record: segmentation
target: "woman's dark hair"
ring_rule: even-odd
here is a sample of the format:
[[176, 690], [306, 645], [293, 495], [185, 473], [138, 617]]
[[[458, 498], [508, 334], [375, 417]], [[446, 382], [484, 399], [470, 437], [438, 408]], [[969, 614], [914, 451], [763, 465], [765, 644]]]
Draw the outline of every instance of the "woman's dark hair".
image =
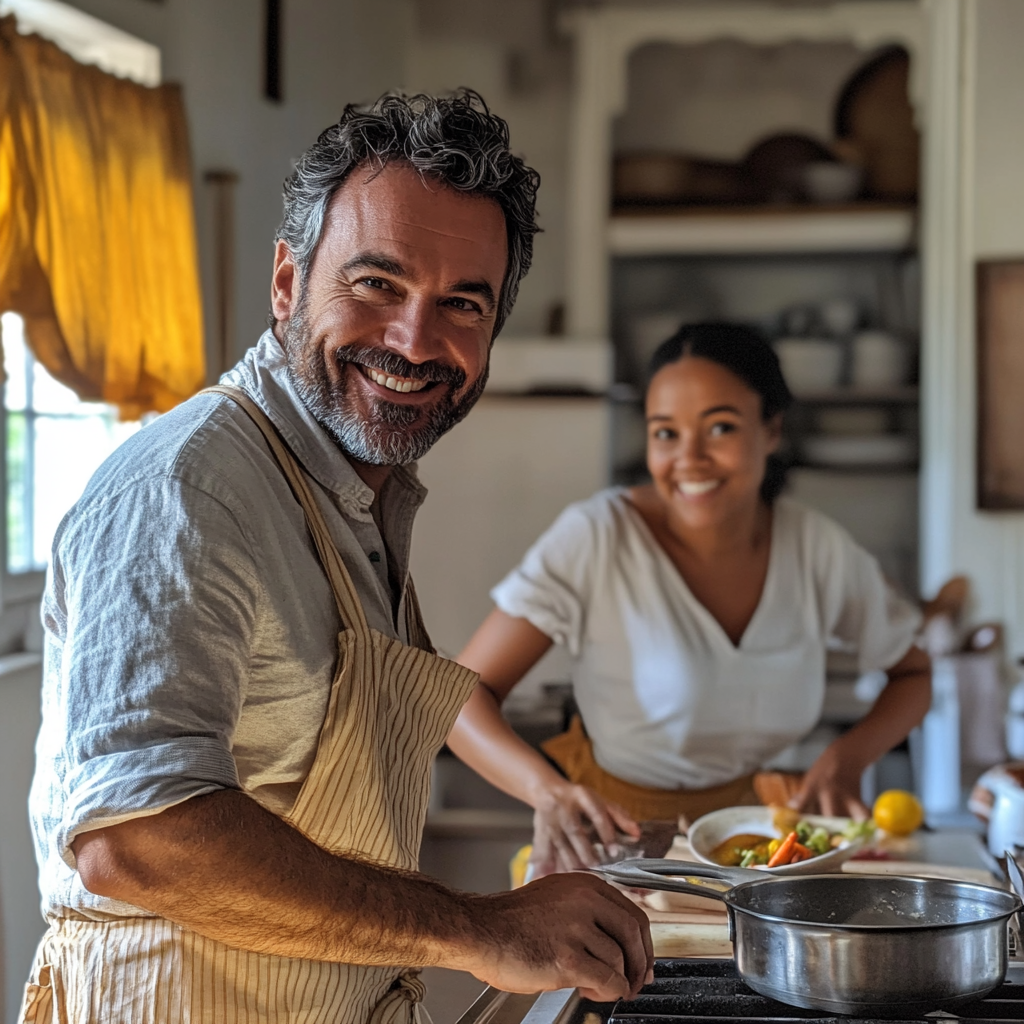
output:
[[[703, 358], [723, 366], [760, 396], [763, 420], [767, 421], [792, 406], [793, 396], [785, 380], [776, 353], [762, 334], [750, 327], [728, 323], [699, 323], [685, 325], [658, 347], [651, 358], [648, 370], [648, 386], [659, 370], [688, 356]], [[769, 505], [780, 494], [785, 484], [787, 464], [773, 453], [767, 460], [765, 475], [761, 485], [761, 496]]]

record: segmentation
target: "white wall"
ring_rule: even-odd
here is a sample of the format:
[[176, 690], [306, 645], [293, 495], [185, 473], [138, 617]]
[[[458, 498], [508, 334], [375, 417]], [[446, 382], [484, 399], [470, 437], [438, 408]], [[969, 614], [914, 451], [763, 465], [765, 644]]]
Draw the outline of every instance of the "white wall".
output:
[[[975, 508], [975, 445], [976, 441], [974, 265], [977, 259], [1024, 255], [1024, 117], [1024, 66], [1019, 53], [1024, 34], [1024, 4], [1018, 0], [947, 0], [941, 0], [940, 19], [948, 75], [946, 110], [932, 109], [928, 121], [941, 123], [945, 149], [928, 151], [932, 171], [930, 216], [946, 221], [946, 243], [933, 253], [927, 276], [924, 365], [926, 390], [924, 488], [921, 496], [923, 588], [933, 590], [952, 573], [965, 572], [974, 584], [976, 618], [1001, 620], [1008, 626], [1010, 655], [1024, 654], [1024, 514], [981, 512]], [[953, 93], [958, 54], [963, 88], [958, 96]]]
[[34, 853], [27, 819], [26, 800], [34, 763], [34, 744], [40, 721], [39, 693], [40, 675], [37, 657], [15, 654], [4, 659], [0, 669], [9, 669], [0, 675], [0, 1010], [3, 1020], [13, 1024], [20, 1004], [23, 988], [37, 943], [44, 930], [39, 904]]

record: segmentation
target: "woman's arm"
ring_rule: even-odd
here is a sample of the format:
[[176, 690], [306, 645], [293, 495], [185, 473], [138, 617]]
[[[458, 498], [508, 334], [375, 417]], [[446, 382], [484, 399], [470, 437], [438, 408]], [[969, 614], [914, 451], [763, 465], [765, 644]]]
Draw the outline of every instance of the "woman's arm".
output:
[[448, 746], [459, 758], [495, 786], [535, 808], [534, 863], [539, 873], [580, 868], [596, 862], [585, 822], [590, 823], [606, 846], [615, 842], [616, 827], [637, 836], [640, 829], [619, 806], [606, 802], [591, 790], [568, 782], [532, 747], [516, 735], [500, 712], [502, 701], [551, 646], [552, 640], [528, 621], [494, 609], [456, 660], [482, 676], [448, 737]]
[[870, 711], [859, 723], [834, 741], [813, 764], [807, 773], [800, 791], [790, 804], [797, 809], [812, 810], [816, 808], [823, 814], [851, 815], [860, 819], [871, 816], [860, 798], [860, 782], [864, 770], [903, 740], [927, 713], [931, 698], [931, 664], [928, 655], [915, 645], [887, 674], [889, 681]]

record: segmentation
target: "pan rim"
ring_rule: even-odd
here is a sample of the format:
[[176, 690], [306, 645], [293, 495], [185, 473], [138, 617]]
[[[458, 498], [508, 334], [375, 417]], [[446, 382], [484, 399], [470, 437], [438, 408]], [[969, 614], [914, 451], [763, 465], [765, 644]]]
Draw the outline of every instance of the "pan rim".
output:
[[[723, 900], [733, 913], [742, 914], [765, 921], [797, 927], [873, 933], [901, 933], [925, 930], [950, 930], [1006, 921], [1024, 908], [1024, 901], [1014, 892], [977, 883], [935, 878], [923, 878], [910, 875], [852, 875], [840, 873], [823, 873], [818, 875], [797, 876], [784, 880], [775, 876], [769, 878], [749, 880], [739, 883], [723, 894]], [[776, 886], [781, 882], [805, 882], [815, 879], [842, 880], [842, 884], [848, 884], [874, 878], [890, 882], [903, 881], [917, 883], [933, 883], [976, 892], [1012, 902], [1010, 907], [979, 919], [959, 922], [908, 922], [904, 924], [853, 924], [840, 922], [806, 921], [736, 905], [736, 893], [768, 884]]]

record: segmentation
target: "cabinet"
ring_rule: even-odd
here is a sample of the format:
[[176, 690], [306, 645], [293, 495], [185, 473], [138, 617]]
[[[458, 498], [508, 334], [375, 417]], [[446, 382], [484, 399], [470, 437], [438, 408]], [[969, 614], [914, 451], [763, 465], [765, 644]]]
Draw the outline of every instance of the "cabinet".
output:
[[[813, 57], [814, 47], [844, 47], [862, 60], [880, 45], [899, 43], [911, 54], [911, 99], [922, 102], [921, 57], [927, 30], [922, 5], [908, 0], [799, 7], [726, 3], [649, 8], [594, 8], [572, 12], [565, 22], [575, 41], [576, 68], [570, 165], [568, 328], [575, 337], [612, 338], [616, 354], [611, 460], [613, 480], [627, 484], [643, 475], [644, 430], [640, 398], [646, 361], [655, 346], [685, 320], [722, 319], [756, 323], [774, 337], [786, 332], [787, 319], [835, 298], [855, 303], [861, 326], [888, 331], [909, 346], [913, 364], [899, 386], [865, 390], [840, 387], [800, 391], [786, 428], [793, 494], [838, 519], [881, 560], [886, 571], [909, 591], [917, 592], [917, 454], [919, 443], [916, 354], [920, 328], [919, 222], [915, 206], [864, 202], [841, 205], [746, 206], [621, 212], [611, 208], [611, 169], [616, 137], [638, 137], [622, 120], [636, 114], [630, 92], [649, 47], [671, 45], [692, 56], [696, 48], [728, 42], [754, 50], [800, 43]], [[878, 432], [884, 442], [858, 447], [858, 423], [863, 433]], [[785, 123], [764, 123], [759, 136], [793, 127]], [[842, 352], [849, 380], [849, 338], [836, 344]]]

